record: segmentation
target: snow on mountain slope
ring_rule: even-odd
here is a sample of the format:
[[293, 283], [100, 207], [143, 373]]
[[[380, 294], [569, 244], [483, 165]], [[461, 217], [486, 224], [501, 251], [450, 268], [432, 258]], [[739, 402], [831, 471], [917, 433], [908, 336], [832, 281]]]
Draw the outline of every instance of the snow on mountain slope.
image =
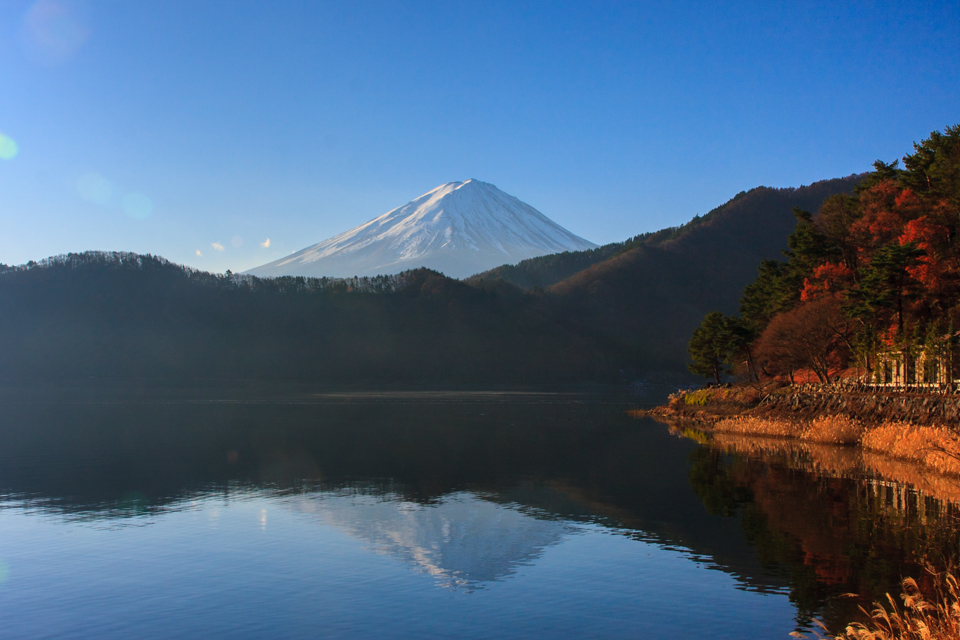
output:
[[262, 277], [287, 275], [343, 277], [391, 274], [422, 266], [437, 270], [451, 277], [461, 278], [504, 264], [515, 263], [528, 258], [571, 250], [591, 249], [597, 246], [561, 227], [532, 207], [490, 184], [471, 179], [442, 185], [406, 204], [367, 223], [278, 260], [249, 270], [249, 274]]

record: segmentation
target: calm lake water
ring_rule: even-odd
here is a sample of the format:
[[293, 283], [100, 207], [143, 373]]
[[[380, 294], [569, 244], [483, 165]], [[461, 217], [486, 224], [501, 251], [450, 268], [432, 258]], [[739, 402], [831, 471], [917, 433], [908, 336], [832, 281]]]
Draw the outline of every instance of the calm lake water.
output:
[[111, 388], [0, 388], [0, 636], [15, 638], [423, 638], [783, 638], [816, 615], [838, 625], [853, 616], [857, 603], [838, 597], [855, 590], [867, 600], [895, 586], [902, 572], [914, 572], [922, 555], [957, 548], [950, 497], [925, 495], [842, 456], [734, 442], [701, 444], [654, 421], [626, 416], [626, 409], [662, 400], [669, 390], [653, 388], [628, 393], [324, 392], [303, 388]]

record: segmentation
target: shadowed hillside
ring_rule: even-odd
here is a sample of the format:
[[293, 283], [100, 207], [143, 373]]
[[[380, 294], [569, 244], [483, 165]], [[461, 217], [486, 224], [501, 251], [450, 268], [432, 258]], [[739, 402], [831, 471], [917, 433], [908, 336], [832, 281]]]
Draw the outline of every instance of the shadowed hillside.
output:
[[686, 348], [690, 334], [710, 310], [733, 311], [744, 286], [753, 280], [760, 260], [779, 258], [796, 223], [792, 208], [816, 211], [825, 198], [836, 193], [851, 192], [862, 176], [849, 177], [818, 182], [806, 187], [782, 189], [760, 187], [734, 199], [699, 220], [675, 231], [670, 237], [650, 240], [583, 270], [549, 288], [550, 312], [576, 333], [593, 338], [609, 350], [620, 350], [628, 362], [641, 362], [653, 367], [677, 367], [686, 361]]
[[526, 381], [593, 378], [603, 374], [602, 355], [590, 344], [546, 317], [529, 295], [501, 297], [422, 268], [394, 276], [342, 280], [295, 278], [261, 279], [248, 276], [226, 276], [194, 271], [152, 256], [95, 252], [58, 257], [38, 264], [0, 270], [0, 378], [43, 377], [65, 378], [118, 377], [308, 379], [342, 382], [379, 380], [431, 382]]
[[[828, 195], [852, 189], [846, 183], [860, 178], [852, 177], [846, 179], [822, 181], [799, 189], [773, 189], [760, 187], [747, 192], [741, 192], [729, 201], [702, 216], [697, 216], [685, 224], [639, 235], [622, 242], [611, 243], [591, 250], [558, 253], [524, 260], [515, 265], [503, 265], [470, 277], [465, 281], [474, 284], [487, 280], [501, 280], [525, 289], [546, 288], [573, 276], [584, 269], [640, 247], [659, 247], [673, 243], [701, 229], [714, 227], [718, 220], [728, 219], [727, 223], [719, 223], [721, 227], [727, 227], [731, 218], [739, 219], [757, 212], [757, 207], [769, 206], [771, 202], [758, 199], [757, 193], [776, 192], [788, 197], [795, 192], [796, 197], [815, 202], [814, 209]], [[788, 207], [784, 216], [782, 207], [776, 205], [760, 214], [760, 229], [743, 228], [747, 235], [744, 239], [757, 245], [770, 244], [770, 238], [763, 238], [764, 232], [771, 232], [783, 240], [792, 229], [794, 220]], [[746, 206], [736, 204], [745, 198]], [[824, 195], [816, 200], [821, 190]]]

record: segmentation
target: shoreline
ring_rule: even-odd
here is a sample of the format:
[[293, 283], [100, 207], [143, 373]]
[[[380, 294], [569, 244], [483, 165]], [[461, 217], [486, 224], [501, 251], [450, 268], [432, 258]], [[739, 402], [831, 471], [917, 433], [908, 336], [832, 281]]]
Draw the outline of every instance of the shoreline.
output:
[[882, 454], [894, 460], [913, 463], [942, 475], [960, 477], [960, 395], [867, 389], [847, 389], [825, 385], [784, 386], [762, 396], [755, 387], [748, 385], [728, 385], [694, 390], [681, 390], [671, 395], [667, 404], [648, 410], [634, 410], [631, 415], [651, 417], [682, 430], [686, 427], [711, 435], [757, 436], [811, 444], [841, 445], [857, 449], [863, 453]]

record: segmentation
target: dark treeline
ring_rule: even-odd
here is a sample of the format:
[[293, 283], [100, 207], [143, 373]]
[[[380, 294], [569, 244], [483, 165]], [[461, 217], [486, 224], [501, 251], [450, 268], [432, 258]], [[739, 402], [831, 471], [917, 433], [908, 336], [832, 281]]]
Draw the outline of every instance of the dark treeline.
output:
[[391, 276], [340, 280], [293, 278], [265, 279], [194, 271], [156, 257], [119, 253], [89, 252], [6, 269], [0, 275], [0, 376], [9, 379], [24, 377], [156, 377], [313, 379], [346, 382], [362, 380], [470, 381], [497, 380], [509, 381], [597, 377], [606, 365], [593, 345], [545, 316], [531, 295], [501, 296], [422, 269]]
[[319, 294], [329, 294], [356, 292], [361, 293], [394, 293], [404, 289], [414, 276], [412, 270], [398, 274], [345, 278], [288, 276], [264, 279], [242, 274], [232, 274], [229, 270], [224, 274], [215, 274], [175, 264], [161, 257], [124, 252], [89, 251], [81, 253], [72, 253], [50, 257], [40, 261], [31, 261], [21, 266], [11, 266], [0, 264], [0, 274], [30, 271], [34, 269], [87, 269], [94, 268], [142, 271], [159, 268], [175, 269], [194, 282], [207, 286], [244, 287], [255, 291], [281, 293], [299, 292], [311, 292]]

